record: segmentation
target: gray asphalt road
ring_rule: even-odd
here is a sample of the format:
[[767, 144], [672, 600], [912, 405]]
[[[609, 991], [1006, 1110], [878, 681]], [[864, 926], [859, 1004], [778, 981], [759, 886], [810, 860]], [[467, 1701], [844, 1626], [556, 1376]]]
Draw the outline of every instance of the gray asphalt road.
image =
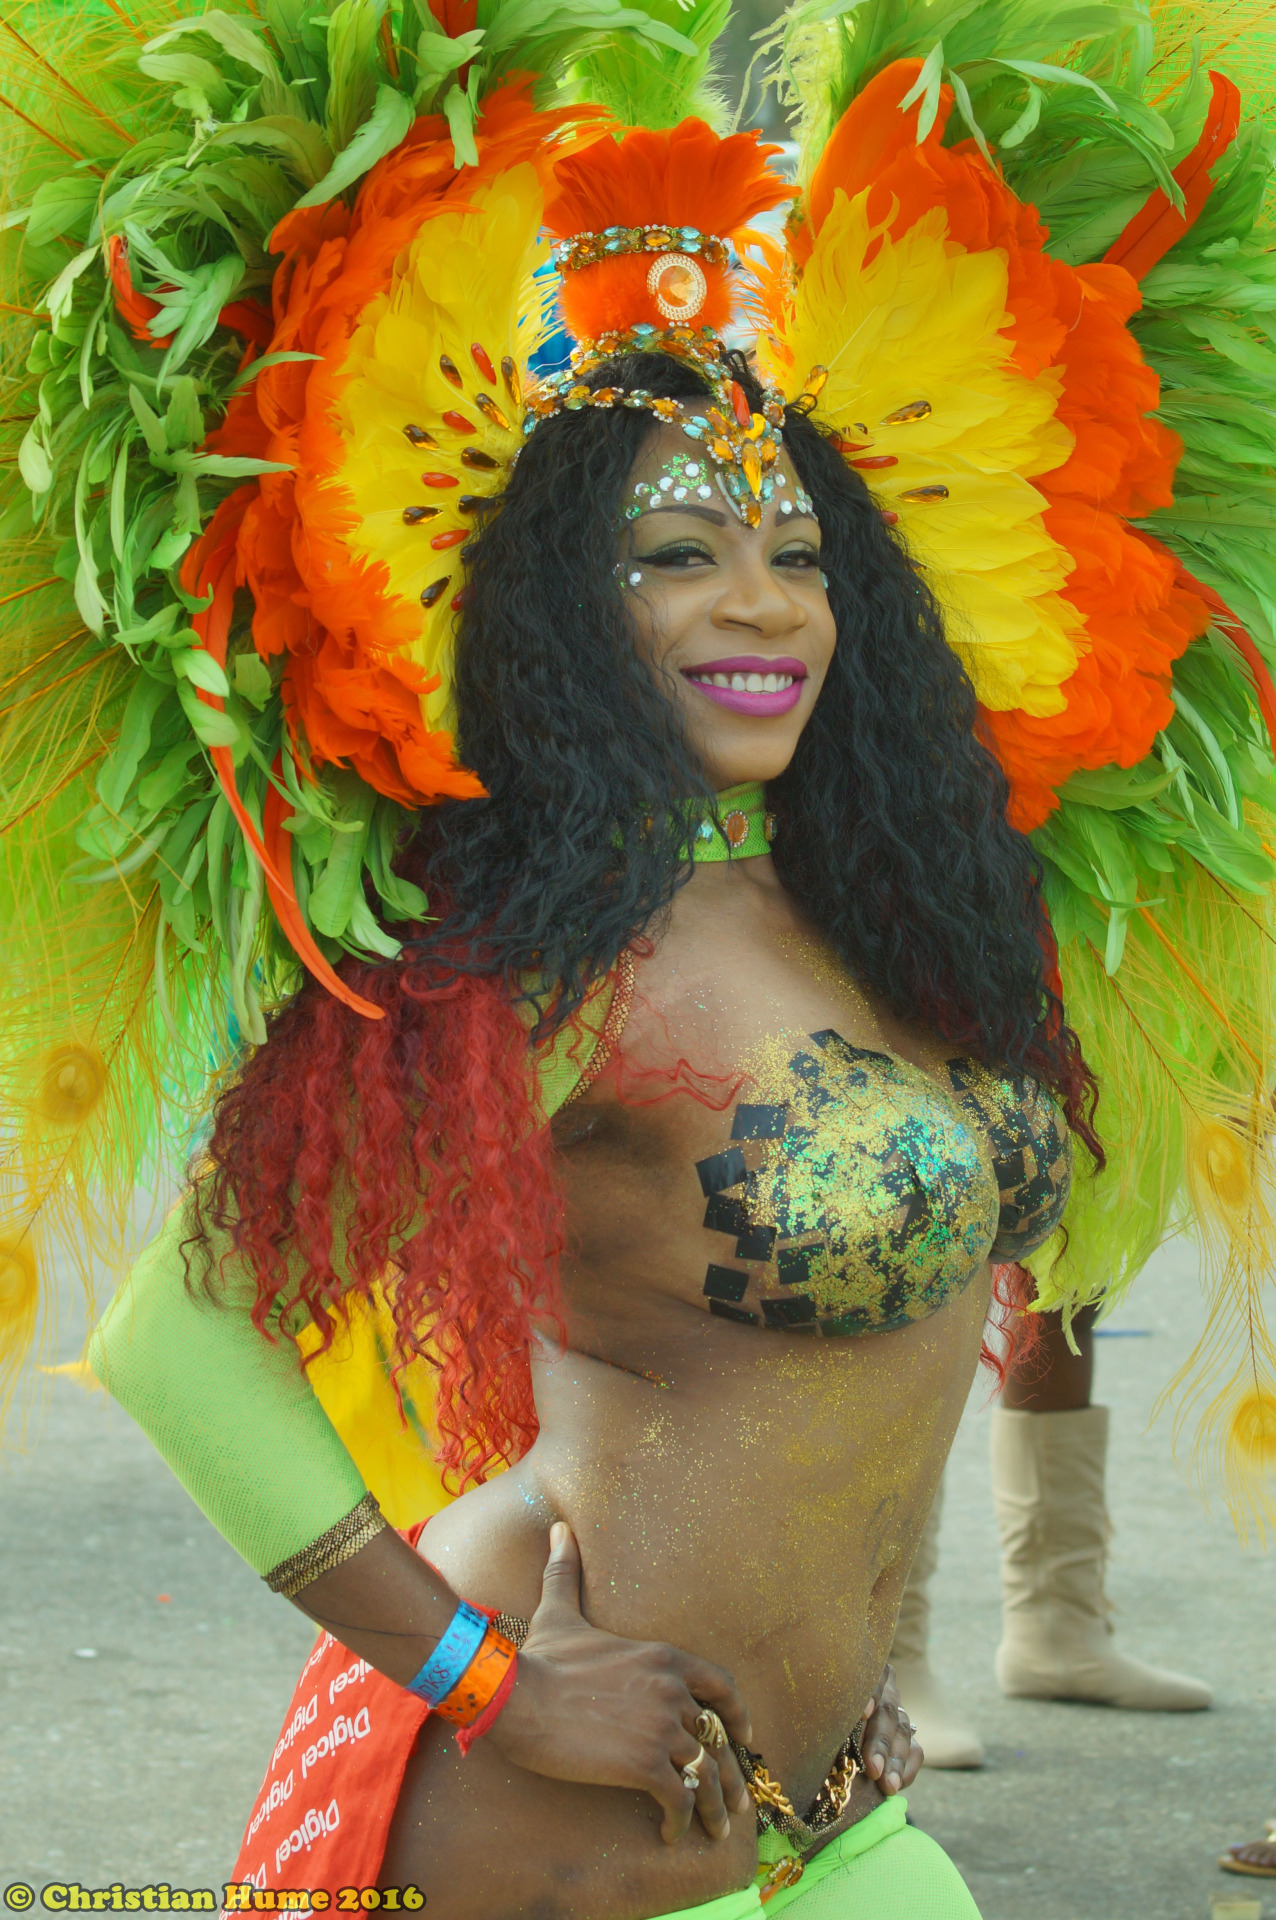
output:
[[[1174, 1472], [1166, 1427], [1144, 1428], [1157, 1390], [1187, 1350], [1201, 1319], [1191, 1249], [1168, 1249], [1120, 1315], [1100, 1349], [1099, 1396], [1114, 1408], [1112, 1591], [1120, 1630], [1133, 1650], [1209, 1679], [1218, 1699], [1208, 1715], [1139, 1716], [1092, 1708], [1001, 1700], [991, 1672], [999, 1625], [995, 1541], [987, 1472], [987, 1422], [977, 1389], [953, 1455], [938, 1588], [937, 1664], [989, 1740], [990, 1763], [979, 1775], [924, 1774], [911, 1796], [914, 1815], [948, 1848], [969, 1880], [986, 1920], [1208, 1920], [1211, 1895], [1265, 1890], [1218, 1873], [1213, 1860], [1226, 1840], [1256, 1835], [1276, 1806], [1276, 1714], [1272, 1660], [1276, 1566], [1261, 1553], [1240, 1548], [1224, 1513], [1204, 1514]], [[59, 1377], [50, 1382], [46, 1420], [29, 1453], [0, 1472], [0, 1887], [17, 1880], [215, 1886], [227, 1870], [312, 1632], [287, 1604], [274, 1599], [213, 1532], [128, 1421], [104, 1396]], [[77, 1351], [70, 1323], [61, 1352]]]

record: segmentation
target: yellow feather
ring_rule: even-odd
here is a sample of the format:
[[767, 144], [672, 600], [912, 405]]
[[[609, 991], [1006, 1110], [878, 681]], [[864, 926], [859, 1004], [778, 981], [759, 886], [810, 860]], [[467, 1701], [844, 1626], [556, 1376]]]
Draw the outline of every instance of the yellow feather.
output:
[[[543, 201], [535, 169], [525, 164], [511, 169], [471, 199], [466, 211], [444, 213], [427, 223], [403, 257], [388, 293], [367, 310], [348, 350], [339, 423], [349, 451], [337, 479], [354, 501], [360, 518], [349, 544], [358, 557], [387, 566], [392, 593], [416, 607], [432, 582], [452, 569], [459, 585], [461, 569], [452, 550], [432, 547], [433, 539], [468, 530], [474, 523], [457, 505], [462, 496], [496, 493], [521, 442], [519, 411], [501, 375], [502, 360], [513, 359], [519, 382], [527, 383], [527, 363], [546, 334], [547, 282], [532, 277], [549, 255], [539, 233]], [[450, 592], [421, 612], [421, 640], [412, 653], [417, 665], [442, 678], [438, 689], [422, 701], [428, 727], [451, 729], [451, 668], [454, 620]], [[420, 477], [423, 467], [447, 475], [458, 483], [429, 496], [441, 511], [422, 526], [405, 526], [400, 503], [422, 499]], [[488, 352], [497, 375], [497, 391], [477, 370], [470, 350], [476, 341]], [[419, 451], [404, 436], [405, 421], [428, 433], [437, 445]], [[460, 392], [441, 372], [440, 357], [448, 356], [466, 383]], [[475, 405], [480, 392], [505, 416], [505, 428]], [[462, 414], [477, 431], [466, 435], [443, 420], [447, 412]], [[467, 448], [497, 463], [491, 467], [467, 467], [461, 459]]]
[[[894, 240], [867, 219], [867, 193], [851, 199], [839, 191], [775, 340], [759, 339], [759, 356], [771, 376], [792, 388], [791, 369], [829, 368], [819, 408], [851, 442], [871, 441], [870, 455], [892, 455], [898, 464], [871, 473], [870, 483], [883, 506], [897, 513], [904, 537], [950, 617], [951, 640], [986, 708], [1046, 715], [1062, 710], [1061, 684], [1071, 675], [1084, 645], [1079, 614], [1059, 596], [1073, 562], [1043, 526], [1044, 501], [1030, 479], [1059, 465], [1071, 452], [1073, 437], [1055, 416], [1060, 376], [1052, 369], [1030, 379], [1013, 363], [1005, 260], [996, 250], [973, 254], [950, 244], [943, 209], [930, 211]], [[923, 386], [930, 411], [907, 417]], [[911, 498], [917, 489], [946, 488], [946, 498]]]

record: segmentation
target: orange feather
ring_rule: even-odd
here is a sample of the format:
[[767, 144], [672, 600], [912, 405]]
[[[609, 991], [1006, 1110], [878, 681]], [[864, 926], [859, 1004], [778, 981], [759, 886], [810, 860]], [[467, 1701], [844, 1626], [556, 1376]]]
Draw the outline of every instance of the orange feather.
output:
[[1184, 211], [1177, 211], [1161, 189], [1155, 190], [1104, 256], [1105, 263], [1123, 266], [1135, 279], [1140, 281], [1197, 220], [1214, 186], [1211, 169], [1236, 138], [1240, 122], [1240, 95], [1236, 85], [1221, 74], [1211, 71], [1212, 100], [1200, 138], [1190, 154], [1174, 170], [1174, 177], [1184, 193]]
[[351, 210], [340, 201], [292, 211], [275, 228], [271, 245], [284, 256], [274, 278], [271, 348], [317, 354], [317, 361], [274, 364], [235, 398], [207, 444], [215, 452], [279, 461], [288, 471], [263, 474], [255, 484], [236, 541], [237, 578], [254, 596], [253, 640], [261, 656], [288, 654], [282, 689], [288, 725], [304, 735], [315, 764], [349, 765], [377, 791], [410, 808], [441, 797], [473, 797], [484, 791], [475, 774], [457, 765], [451, 736], [426, 727], [420, 697], [436, 683], [409, 658], [421, 610], [393, 599], [385, 569], [355, 561], [347, 541], [355, 513], [339, 479], [345, 448], [332, 416], [344, 377], [344, 353], [370, 303], [386, 294], [399, 257], [435, 214], [470, 204], [474, 189], [526, 160], [541, 166], [548, 136], [568, 141], [596, 109], [537, 110], [525, 81], [502, 86], [487, 98], [478, 128], [479, 166], [456, 170], [446, 121], [435, 115], [419, 118], [402, 143], [371, 170]]
[[[559, 239], [616, 226], [684, 226], [744, 244], [752, 218], [789, 198], [792, 190], [766, 163], [781, 148], [762, 145], [754, 130], [720, 138], [701, 120], [688, 119], [666, 132], [634, 127], [617, 140], [605, 139], [558, 163], [545, 214], [546, 231]], [[580, 340], [646, 323], [662, 328], [666, 323], [647, 285], [651, 257], [626, 254], [565, 275], [560, 303], [568, 330]], [[702, 262], [708, 286], [705, 303], [694, 324], [721, 329], [731, 320], [735, 296], [729, 270]]]
[[867, 190], [869, 218], [897, 236], [934, 207], [943, 207], [950, 242], [973, 252], [998, 250], [1006, 261], [1008, 337], [1015, 362], [1029, 378], [1051, 368], [1060, 382], [1056, 414], [1074, 437], [1070, 458], [1032, 482], [1044, 500], [1044, 525], [1071, 557], [1073, 567], [1061, 593], [1085, 619], [1086, 647], [1061, 691], [1066, 704], [1062, 713], [1036, 717], [1018, 709], [983, 713], [985, 731], [1012, 784], [1010, 819], [1025, 832], [1040, 824], [1057, 805], [1056, 789], [1077, 769], [1136, 764], [1173, 713], [1169, 692], [1172, 663], [1208, 625], [1209, 613], [1160, 544], [1137, 536], [1125, 520], [1168, 504], [1181, 447], [1177, 437], [1153, 418], [1160, 386], [1126, 323], [1141, 303], [1137, 285], [1124, 266], [1100, 262], [1074, 268], [1044, 252], [1046, 234], [1035, 209], [1019, 202], [970, 141], [942, 144], [953, 96], [944, 88], [934, 126], [922, 142], [916, 139], [918, 109], [898, 108], [922, 68], [919, 60], [900, 60], [866, 85], [834, 130], [812, 177], [790, 248], [796, 264], [803, 266], [840, 190], [851, 197]]

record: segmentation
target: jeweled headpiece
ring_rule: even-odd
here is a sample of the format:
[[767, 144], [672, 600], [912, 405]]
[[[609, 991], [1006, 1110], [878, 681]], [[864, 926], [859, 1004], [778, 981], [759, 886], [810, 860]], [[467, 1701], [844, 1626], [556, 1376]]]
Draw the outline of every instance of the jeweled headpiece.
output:
[[[722, 341], [710, 328], [695, 330], [685, 325], [660, 329], [643, 322], [623, 333], [609, 334], [574, 350], [570, 367], [544, 381], [531, 393], [523, 431], [529, 434], [541, 420], [562, 412], [594, 407], [623, 407], [647, 411], [663, 422], [679, 426], [688, 438], [702, 443], [722, 495], [746, 524], [757, 526], [774, 489], [772, 470], [781, 447], [785, 405], [778, 389], [765, 389], [762, 412], [755, 412], [724, 356]], [[683, 401], [654, 395], [646, 390], [603, 386], [591, 388], [586, 377], [602, 364], [622, 354], [655, 351], [693, 364], [709, 384], [711, 397], [703, 401]]]
[[[782, 441], [784, 402], [778, 388], [765, 389], [761, 412], [753, 410], [727, 359], [722, 335], [735, 307], [734, 242], [748, 243], [750, 219], [788, 197], [791, 188], [765, 165], [778, 148], [763, 147], [753, 132], [720, 139], [701, 121], [691, 120], [664, 134], [635, 128], [618, 141], [602, 140], [556, 168], [557, 192], [546, 207], [546, 227], [557, 238], [553, 255], [563, 277], [561, 302], [565, 325], [577, 341], [569, 367], [529, 392], [524, 432], [564, 410], [622, 406], [648, 411], [702, 444], [720, 490], [741, 520], [756, 526], [774, 487], [772, 472]], [[693, 364], [711, 390], [704, 401], [678, 401], [637, 389], [589, 385], [589, 375], [612, 358], [631, 352], [657, 352]], [[706, 231], [703, 210], [711, 210], [716, 231]]]

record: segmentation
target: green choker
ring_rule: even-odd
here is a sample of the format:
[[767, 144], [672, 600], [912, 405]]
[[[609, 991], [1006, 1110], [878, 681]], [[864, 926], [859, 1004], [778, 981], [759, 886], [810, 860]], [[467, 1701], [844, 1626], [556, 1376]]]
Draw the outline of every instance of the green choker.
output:
[[692, 857], [697, 864], [752, 857], [769, 853], [776, 829], [775, 815], [767, 811], [764, 788], [761, 783], [753, 782], [734, 787], [716, 796], [716, 814], [700, 820], [692, 842]]

